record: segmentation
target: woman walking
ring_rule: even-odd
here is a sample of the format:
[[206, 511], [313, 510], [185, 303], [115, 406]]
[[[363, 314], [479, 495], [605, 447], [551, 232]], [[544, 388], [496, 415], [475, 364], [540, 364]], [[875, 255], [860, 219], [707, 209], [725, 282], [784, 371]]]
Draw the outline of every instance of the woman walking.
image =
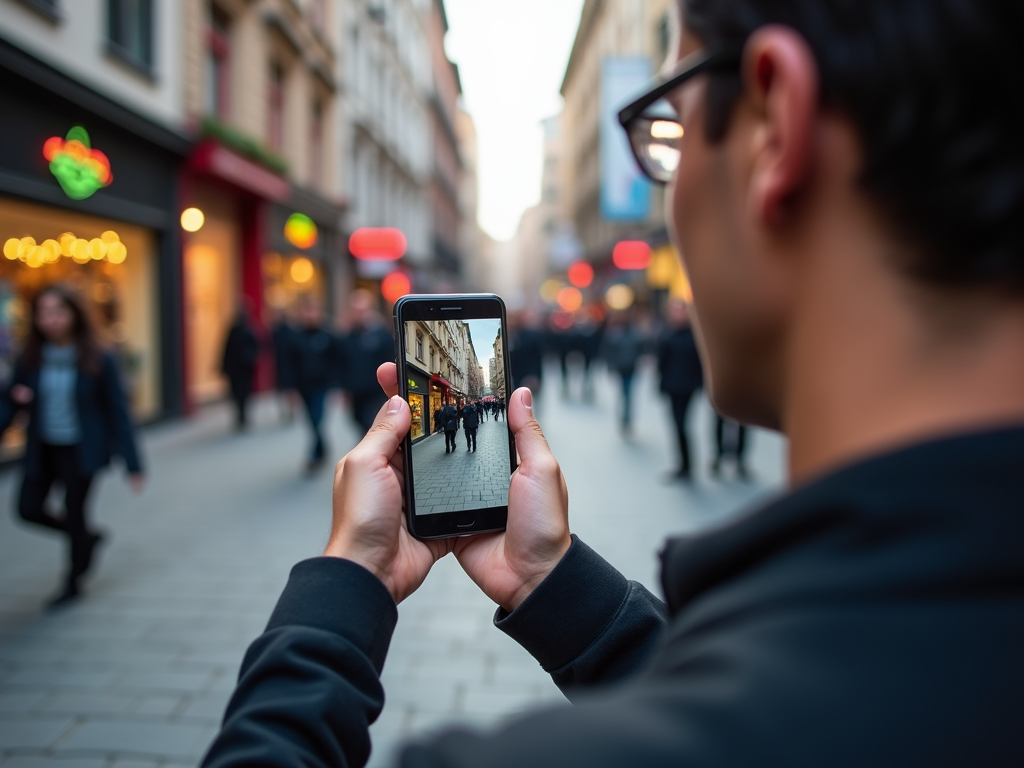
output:
[[[107, 464], [116, 450], [125, 460], [134, 490], [141, 490], [143, 482], [142, 468], [115, 358], [100, 347], [88, 317], [78, 297], [64, 286], [52, 285], [40, 290], [31, 305], [31, 326], [8, 391], [0, 399], [0, 435], [21, 409], [27, 411], [28, 417], [24, 472], [17, 509], [22, 520], [63, 533], [69, 540], [69, 563], [64, 585], [49, 605], [56, 607], [76, 599], [82, 593], [81, 581], [92, 565], [93, 555], [104, 536], [88, 527], [85, 504], [96, 473]], [[62, 485], [65, 495], [65, 514], [59, 517], [46, 509], [46, 499], [55, 483]]]

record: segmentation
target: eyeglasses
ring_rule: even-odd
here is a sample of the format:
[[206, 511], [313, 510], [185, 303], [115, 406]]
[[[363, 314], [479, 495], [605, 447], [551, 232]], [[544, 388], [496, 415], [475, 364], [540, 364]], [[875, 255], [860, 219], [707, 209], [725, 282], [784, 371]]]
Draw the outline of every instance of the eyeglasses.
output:
[[684, 128], [672, 110], [662, 101], [666, 95], [697, 75], [709, 70], [735, 67], [741, 60], [742, 48], [717, 51], [698, 51], [683, 58], [675, 72], [661, 79], [648, 92], [618, 112], [618, 119], [627, 134], [632, 151], [641, 169], [648, 178], [659, 184], [669, 184], [679, 164]]

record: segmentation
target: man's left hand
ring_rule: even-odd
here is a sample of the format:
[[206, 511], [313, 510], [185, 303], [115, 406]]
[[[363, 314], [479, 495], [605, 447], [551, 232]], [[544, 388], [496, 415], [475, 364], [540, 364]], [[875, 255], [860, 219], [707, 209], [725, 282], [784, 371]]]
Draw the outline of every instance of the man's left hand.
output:
[[451, 551], [451, 540], [422, 542], [409, 535], [403, 509], [403, 456], [399, 449], [410, 426], [411, 414], [406, 400], [395, 394], [381, 409], [372, 428], [363, 439], [336, 467], [333, 496], [333, 523], [331, 537], [324, 555], [347, 559], [363, 566], [381, 580], [398, 604], [418, 588], [435, 562]]

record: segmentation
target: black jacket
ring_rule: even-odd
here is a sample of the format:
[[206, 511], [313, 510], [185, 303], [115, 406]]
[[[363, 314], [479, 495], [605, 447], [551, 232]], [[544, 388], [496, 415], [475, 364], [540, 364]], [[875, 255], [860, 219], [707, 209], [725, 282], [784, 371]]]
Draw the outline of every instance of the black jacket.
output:
[[260, 342], [255, 332], [247, 321], [236, 321], [231, 327], [226, 339], [222, 359], [222, 371], [232, 383], [247, 384], [251, 387], [260, 351]]
[[703, 384], [702, 366], [692, 327], [669, 330], [659, 341], [657, 355], [661, 391], [669, 395], [691, 393], [701, 388]]
[[476, 406], [471, 404], [464, 407], [461, 412], [463, 425], [463, 429], [475, 429], [479, 427], [479, 412]]
[[[576, 706], [547, 708], [489, 733], [451, 732], [411, 745], [398, 760], [403, 767], [517, 768], [643, 766], [798, 768], [1024, 766], [1024, 543], [1024, 429], [1010, 429], [931, 442], [840, 470], [755, 512], [706, 534], [671, 541], [662, 553], [665, 606], [577, 541], [547, 580], [511, 615], [498, 610], [495, 623], [532, 653]], [[369, 755], [368, 727], [384, 705], [379, 676], [398, 611], [386, 590], [369, 572], [347, 561], [320, 558], [297, 564], [264, 635], [250, 647], [221, 731], [205, 760], [204, 766], [306, 766], [362, 766]]]
[[292, 333], [289, 356], [291, 369], [290, 382], [299, 392], [309, 392], [339, 386], [341, 379], [341, 355], [339, 338], [327, 330], [319, 328], [299, 328]]
[[344, 337], [342, 347], [344, 357], [343, 368], [343, 384], [345, 389], [353, 394], [366, 394], [381, 395], [381, 389], [376, 377], [377, 370], [382, 363], [395, 361], [394, 339], [391, 332], [383, 326], [371, 326], [366, 328], [354, 329]]
[[457, 431], [459, 427], [459, 422], [460, 418], [458, 409], [454, 406], [449, 404], [441, 408], [441, 422], [442, 428], [446, 431]]
[[[143, 469], [121, 379], [115, 357], [109, 353], [103, 353], [98, 372], [90, 375], [79, 370], [76, 382], [76, 405], [81, 435], [78, 451], [79, 468], [83, 475], [91, 475], [108, 465], [113, 455], [122, 455], [129, 473], [141, 473]], [[40, 372], [38, 368], [30, 370], [19, 360], [9, 386], [0, 399], [0, 435], [5, 431], [21, 408], [11, 397], [11, 389], [17, 385], [27, 386], [35, 395], [29, 406], [24, 406], [29, 415], [23, 471], [30, 477], [41, 471], [41, 437], [37, 415], [42, 394], [39, 384]]]

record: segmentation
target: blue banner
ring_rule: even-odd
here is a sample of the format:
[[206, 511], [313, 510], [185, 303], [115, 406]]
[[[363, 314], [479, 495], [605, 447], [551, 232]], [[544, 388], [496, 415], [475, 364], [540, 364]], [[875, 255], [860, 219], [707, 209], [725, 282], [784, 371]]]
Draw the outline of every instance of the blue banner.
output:
[[618, 222], [644, 221], [649, 217], [651, 201], [650, 185], [637, 166], [624, 131], [618, 121], [617, 112], [639, 94], [652, 77], [650, 59], [643, 57], [609, 57], [602, 60], [601, 83], [601, 123], [600, 146], [601, 177], [600, 200], [602, 217], [607, 221]]

